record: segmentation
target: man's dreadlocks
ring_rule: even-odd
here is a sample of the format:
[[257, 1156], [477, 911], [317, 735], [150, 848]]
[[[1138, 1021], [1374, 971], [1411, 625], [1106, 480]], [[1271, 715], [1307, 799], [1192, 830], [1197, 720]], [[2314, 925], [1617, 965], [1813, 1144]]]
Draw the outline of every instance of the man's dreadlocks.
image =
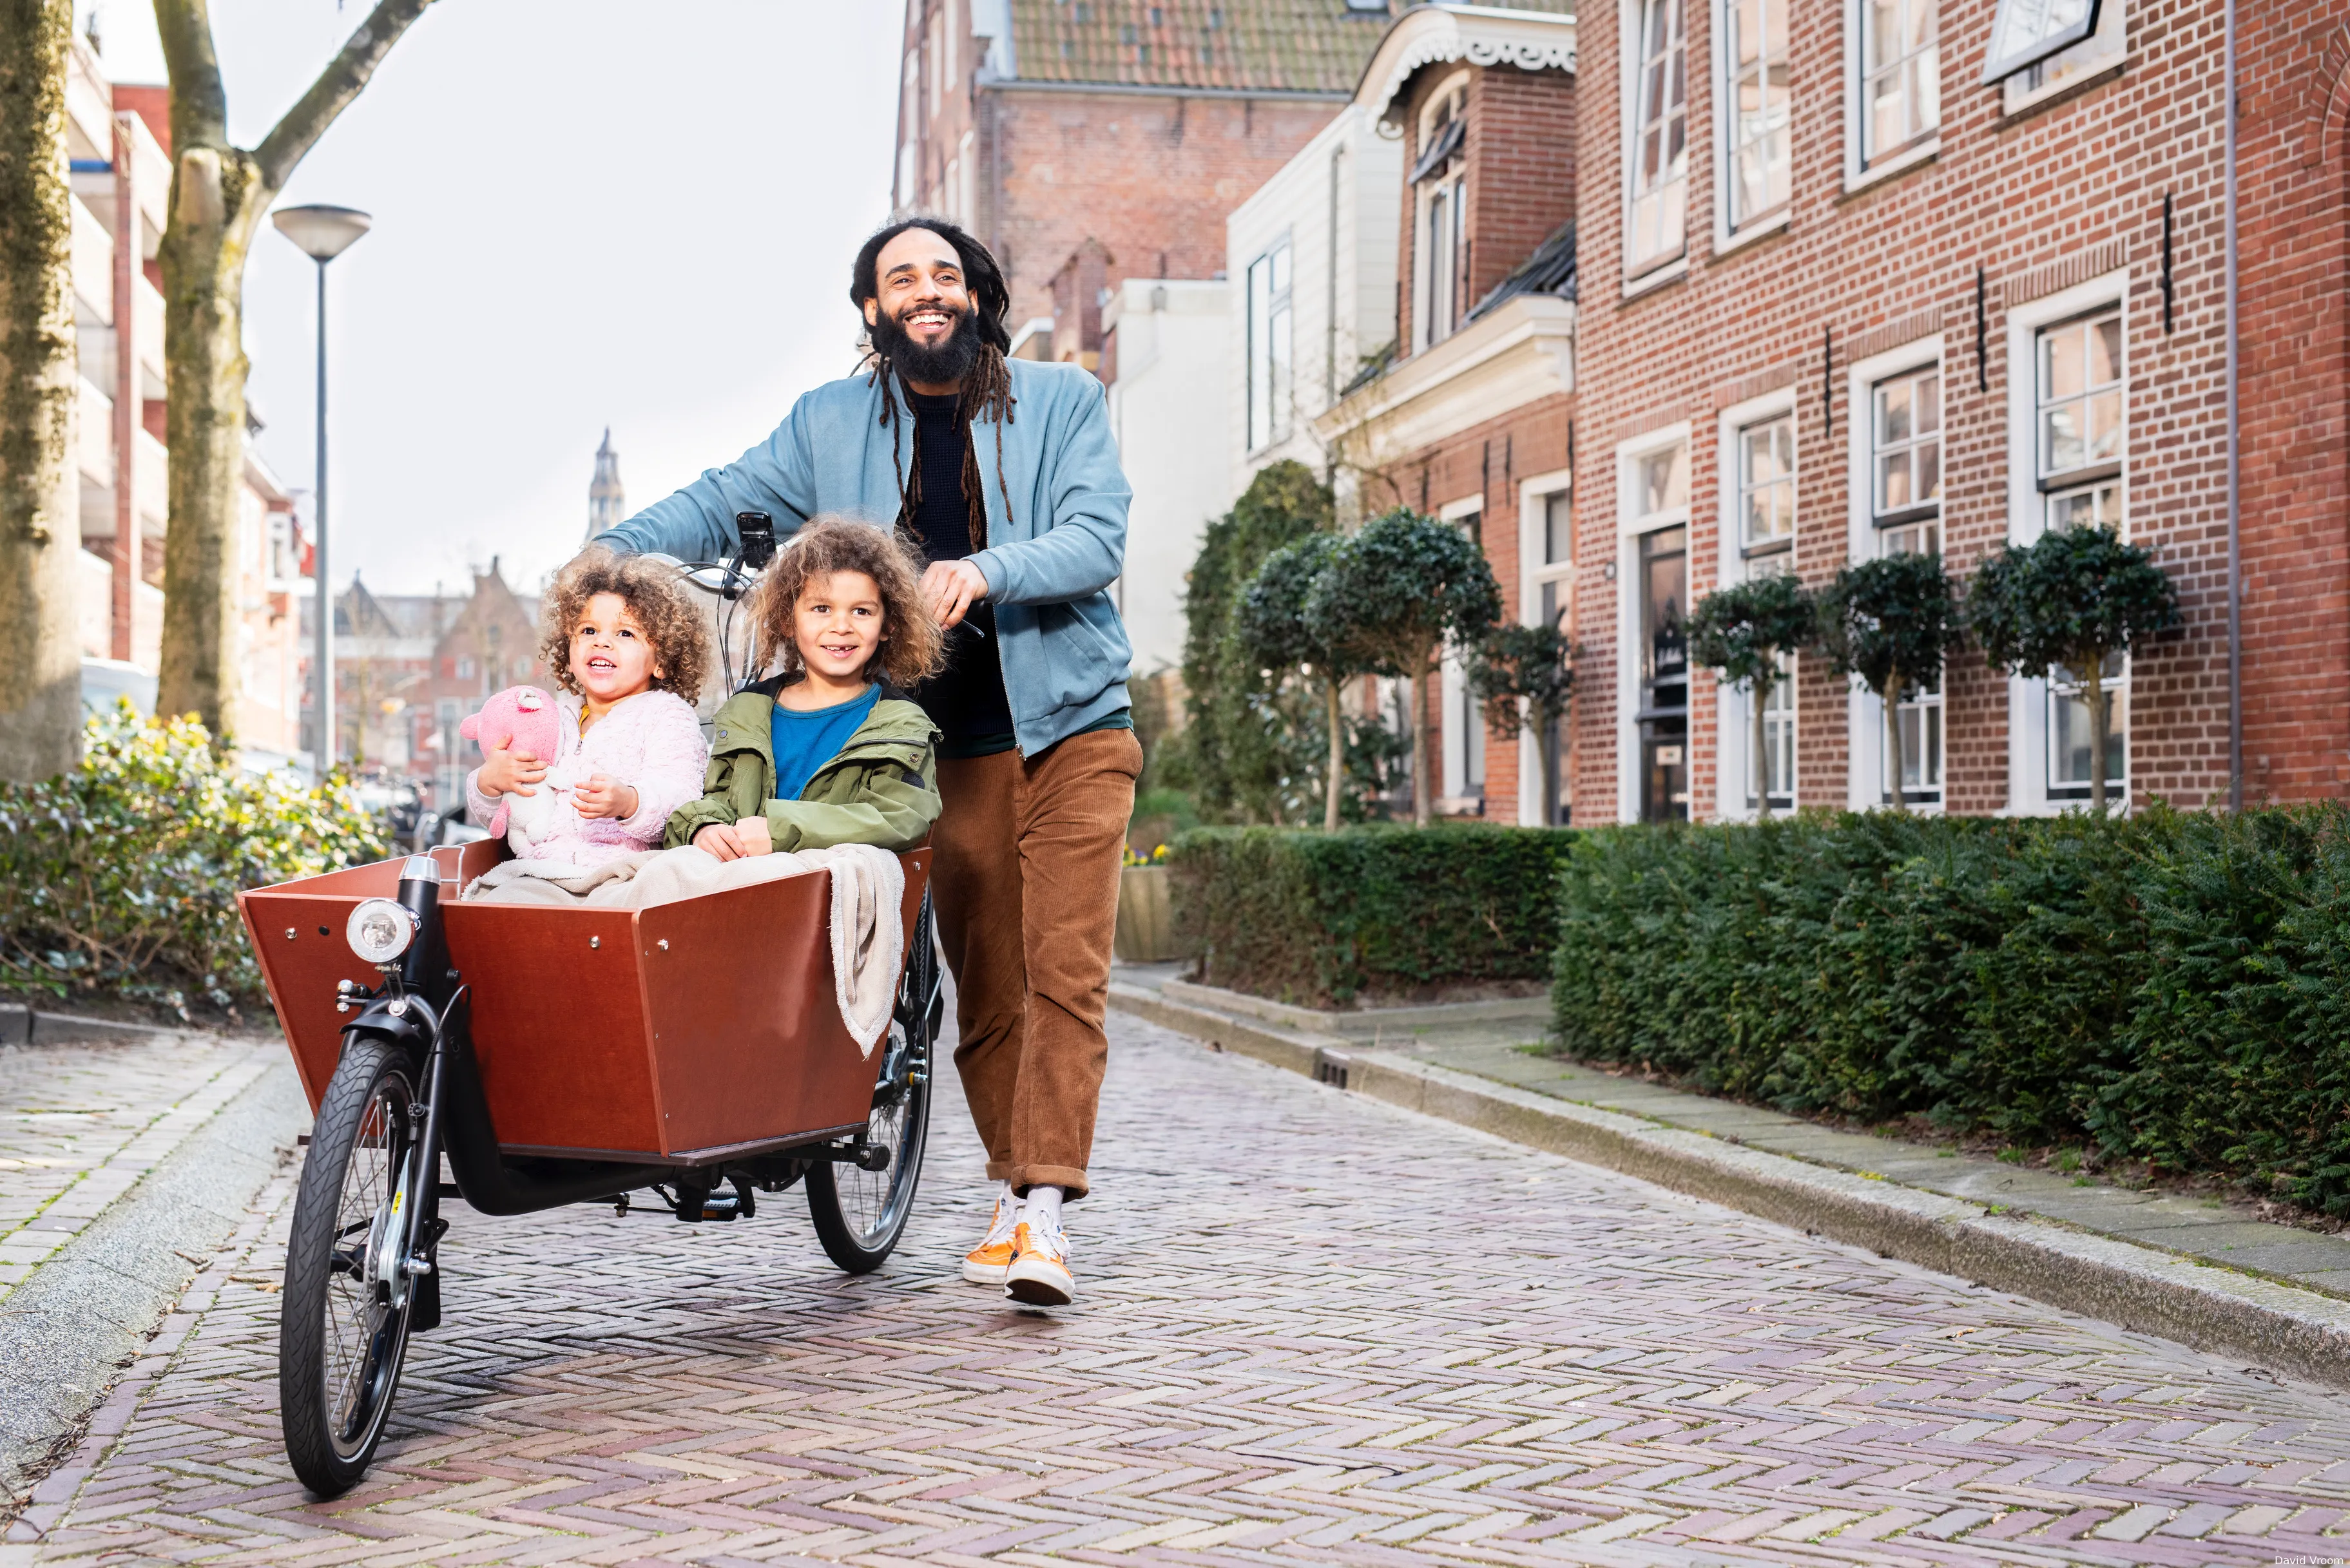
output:
[[[1010, 339], [1003, 319], [1010, 306], [1008, 288], [997, 262], [981, 242], [950, 220], [926, 216], [899, 221], [879, 229], [863, 244], [852, 266], [851, 299], [859, 308], [879, 298], [878, 258], [889, 243], [909, 230], [922, 229], [936, 234], [956, 251], [973, 310], [957, 330], [973, 332], [979, 347], [957, 401], [956, 424], [964, 455], [962, 486], [967, 502], [972, 552], [986, 548], [987, 528], [983, 480], [970, 427], [983, 414], [995, 421], [995, 472], [1008, 522], [1013, 512], [1003, 462], [1003, 429], [1013, 421], [1014, 404], [1007, 359]], [[899, 445], [904, 420], [895, 395], [896, 370], [887, 355], [868, 337], [868, 385], [878, 381], [883, 392], [879, 421], [891, 430], [893, 464], [900, 493], [899, 529], [911, 535], [920, 499], [920, 465], [916, 463], [910, 487]]]

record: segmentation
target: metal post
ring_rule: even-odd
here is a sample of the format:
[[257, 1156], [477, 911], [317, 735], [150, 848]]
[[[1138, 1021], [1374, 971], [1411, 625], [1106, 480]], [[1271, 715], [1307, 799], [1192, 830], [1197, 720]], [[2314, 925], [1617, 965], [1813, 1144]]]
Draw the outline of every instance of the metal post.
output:
[[317, 317], [316, 459], [314, 479], [314, 564], [317, 609], [315, 630], [315, 706], [317, 721], [316, 760], [318, 776], [322, 779], [338, 759], [334, 710], [333, 623], [328, 541], [328, 414], [327, 276], [329, 257], [317, 258]]

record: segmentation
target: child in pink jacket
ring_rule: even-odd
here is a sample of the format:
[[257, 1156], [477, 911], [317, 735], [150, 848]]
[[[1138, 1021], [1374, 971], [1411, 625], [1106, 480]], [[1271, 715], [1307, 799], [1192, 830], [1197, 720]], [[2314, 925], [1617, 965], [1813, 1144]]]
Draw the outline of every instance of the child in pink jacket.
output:
[[[702, 618], [683, 587], [658, 563], [598, 549], [584, 553], [560, 574], [548, 598], [540, 659], [557, 674], [561, 740], [555, 758], [484, 744], [485, 761], [466, 780], [469, 818], [486, 825], [499, 809], [501, 796], [554, 787], [566, 795], [553, 836], [539, 840], [533, 857], [590, 867], [660, 846], [670, 814], [702, 794], [709, 750], [693, 708], [707, 667], [708, 647]], [[549, 771], [559, 766], [569, 785], [548, 784]]]

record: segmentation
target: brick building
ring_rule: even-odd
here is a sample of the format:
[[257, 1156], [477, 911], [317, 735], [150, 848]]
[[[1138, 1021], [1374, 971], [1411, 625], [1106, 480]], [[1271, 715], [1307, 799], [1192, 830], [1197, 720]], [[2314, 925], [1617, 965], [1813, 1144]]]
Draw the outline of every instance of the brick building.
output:
[[[1583, 649], [1573, 742], [1576, 820], [1736, 816], [1752, 810], [1744, 700], [1685, 665], [1679, 624], [1690, 599], [1756, 571], [1793, 570], [1812, 583], [1879, 552], [1936, 548], [1961, 580], [1997, 545], [2075, 522], [2111, 521], [2154, 553], [2178, 586], [2187, 623], [2128, 660], [2110, 757], [2132, 800], [2224, 801], [2231, 774], [2222, 4], [2106, 0], [2089, 36], [2040, 39], [2057, 53], [2015, 71], [2032, 6], [2002, 23], [2000, 69], [1988, 69], [1998, 1], [1626, 0], [1587, 10], [1581, 31], [1579, 472], [1570, 613]], [[2242, 776], [2247, 801], [2341, 794], [2350, 750], [2350, 486], [2345, 486], [2350, 27], [2339, 7], [2242, 6], [2238, 39]], [[1971, 814], [2054, 811], [2085, 798], [2090, 750], [2084, 708], [2067, 681], [1998, 676], [1970, 646], [1901, 705], [1899, 786], [1911, 806]], [[1770, 725], [1770, 790], [1781, 805], [1876, 805], [1896, 786], [1874, 701], [1805, 658]]]

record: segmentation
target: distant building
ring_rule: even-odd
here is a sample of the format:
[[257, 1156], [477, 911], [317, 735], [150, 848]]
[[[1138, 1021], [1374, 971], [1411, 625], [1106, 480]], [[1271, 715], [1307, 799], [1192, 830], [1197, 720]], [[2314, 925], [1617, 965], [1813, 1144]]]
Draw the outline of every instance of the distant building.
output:
[[617, 455], [611, 444], [610, 431], [608, 426], [595, 457], [595, 468], [589, 493], [589, 521], [586, 535], [589, 539], [619, 524], [628, 515], [623, 485], [619, 472]]

